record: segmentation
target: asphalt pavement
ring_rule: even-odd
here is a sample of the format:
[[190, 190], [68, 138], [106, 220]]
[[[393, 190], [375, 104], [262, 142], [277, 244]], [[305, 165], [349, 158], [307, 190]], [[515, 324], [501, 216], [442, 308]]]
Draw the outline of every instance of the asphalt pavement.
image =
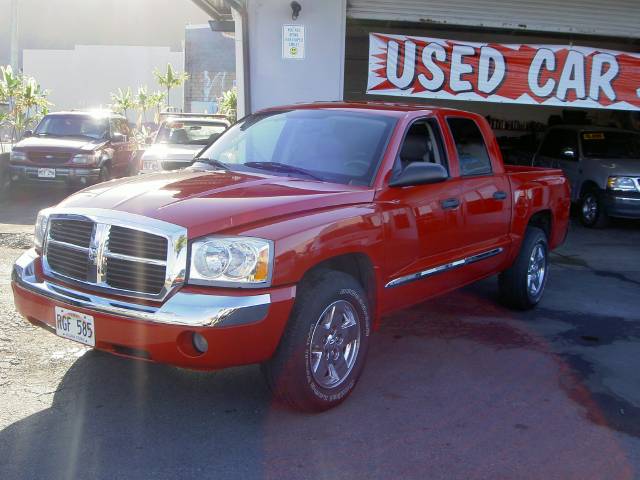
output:
[[386, 318], [380, 331], [373, 336], [365, 373], [352, 396], [340, 407], [317, 416], [295, 413], [273, 402], [255, 365], [206, 374], [123, 359], [86, 349], [26, 324], [13, 309], [8, 275], [12, 261], [28, 245], [36, 210], [64, 197], [65, 191], [36, 198], [26, 191], [0, 207], [0, 459], [0, 479], [130, 478], [319, 479], [640, 479], [640, 222], [615, 222], [608, 230], [587, 230], [574, 223], [566, 244], [553, 255], [546, 295], [537, 309], [525, 313], [509, 311], [498, 301], [496, 279], [490, 279]]

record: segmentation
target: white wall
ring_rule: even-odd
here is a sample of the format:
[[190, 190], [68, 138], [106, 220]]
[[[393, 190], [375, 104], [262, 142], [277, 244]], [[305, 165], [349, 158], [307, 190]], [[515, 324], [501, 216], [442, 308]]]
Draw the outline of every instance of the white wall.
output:
[[[251, 99], [252, 111], [271, 106], [296, 102], [326, 100], [342, 100], [346, 7], [346, 0], [301, 1], [302, 10], [297, 22], [292, 22], [290, 2], [281, 0], [248, 0]], [[305, 25], [305, 60], [286, 60], [282, 58], [282, 25], [294, 23]]]
[[[106, 107], [111, 102], [110, 93], [129, 86], [134, 94], [140, 86], [147, 86], [150, 91], [160, 90], [152, 73], [155, 69], [166, 70], [167, 63], [171, 63], [174, 68], [180, 71], [184, 69], [184, 52], [172, 52], [169, 47], [121, 46], [88, 46], [80, 45], [71, 50], [25, 50], [23, 62], [25, 73], [36, 78], [43, 88], [50, 90], [50, 101], [55, 105], [53, 110]], [[178, 88], [171, 91], [171, 105], [182, 108], [183, 100], [183, 88]]]

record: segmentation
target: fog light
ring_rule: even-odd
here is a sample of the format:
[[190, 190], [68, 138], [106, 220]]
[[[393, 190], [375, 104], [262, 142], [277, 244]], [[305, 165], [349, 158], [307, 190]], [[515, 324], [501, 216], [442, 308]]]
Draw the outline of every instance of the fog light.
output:
[[200, 353], [206, 353], [208, 349], [208, 343], [206, 339], [200, 334], [198, 333], [194, 333], [192, 339], [193, 345], [196, 350]]

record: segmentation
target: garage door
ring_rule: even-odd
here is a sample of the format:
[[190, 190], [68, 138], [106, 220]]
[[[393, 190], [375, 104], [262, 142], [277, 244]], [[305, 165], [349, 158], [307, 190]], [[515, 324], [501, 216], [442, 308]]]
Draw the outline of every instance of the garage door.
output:
[[348, 0], [348, 17], [356, 19], [385, 20], [498, 28], [516, 29], [523, 30], [634, 38], [640, 38], [640, 11], [637, 0], [561, 0], [433, 0]]

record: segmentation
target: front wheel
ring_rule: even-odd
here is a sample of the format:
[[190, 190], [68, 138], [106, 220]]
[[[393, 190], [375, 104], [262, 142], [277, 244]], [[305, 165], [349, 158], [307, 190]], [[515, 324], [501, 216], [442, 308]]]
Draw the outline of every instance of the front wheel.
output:
[[310, 412], [324, 411], [341, 403], [353, 390], [362, 372], [369, 341], [371, 321], [367, 297], [362, 287], [353, 277], [341, 272], [324, 270], [312, 275], [301, 287], [286, 330], [274, 357], [263, 365], [263, 372], [271, 390], [278, 399], [298, 410]]
[[608, 218], [600, 195], [594, 190], [589, 190], [583, 194], [580, 204], [580, 209], [579, 214], [581, 223], [585, 226], [591, 228], [602, 228], [606, 226], [608, 222]]
[[536, 306], [542, 298], [548, 277], [548, 241], [544, 231], [536, 227], [528, 227], [517, 258], [513, 265], [499, 275], [499, 285], [502, 299], [510, 306], [522, 310], [530, 309]]
[[100, 183], [108, 181], [111, 179], [111, 170], [109, 165], [105, 163], [100, 169], [98, 181], [98, 183]]

